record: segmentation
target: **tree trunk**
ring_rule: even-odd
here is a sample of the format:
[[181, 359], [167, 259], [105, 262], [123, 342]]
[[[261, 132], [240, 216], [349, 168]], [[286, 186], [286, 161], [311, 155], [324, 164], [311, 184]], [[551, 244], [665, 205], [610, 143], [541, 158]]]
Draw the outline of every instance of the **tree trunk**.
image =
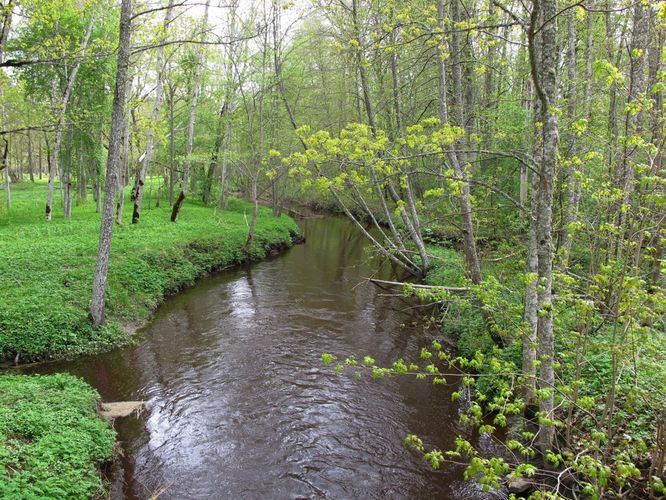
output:
[[[624, 136], [629, 139], [634, 136], [640, 136], [643, 130], [643, 113], [640, 101], [647, 90], [646, 86], [647, 52], [649, 28], [649, 15], [641, 2], [636, 2], [633, 9], [632, 30], [631, 41], [629, 50], [630, 64], [629, 86], [628, 90], [624, 129]], [[637, 152], [637, 145], [629, 145], [625, 140], [616, 172], [616, 181], [623, 193], [621, 203], [616, 206], [616, 225], [621, 228], [625, 228], [628, 213], [634, 188], [635, 173], [633, 159]], [[614, 257], [618, 259], [622, 256], [624, 234], [620, 234], [615, 245]], [[636, 111], [631, 111], [632, 106], [635, 102], [639, 103]]]
[[[194, 131], [196, 116], [196, 110], [201, 88], [201, 81], [205, 62], [203, 54], [199, 53], [197, 64], [194, 77], [187, 132], [187, 144], [186, 155], [183, 168], [183, 175], [181, 188], [181, 192], [173, 206], [171, 217], [171, 222], [176, 222], [180, 211], [188, 193], [188, 186], [190, 179], [191, 157], [193, 150]], [[206, 0], [203, 22], [203, 31], [205, 34], [208, 18], [209, 0]], [[206, 36], [202, 35], [202, 42], [205, 42]]]
[[[574, 158], [577, 153], [577, 142], [576, 131], [572, 124], [577, 120], [576, 69], [576, 47], [577, 43], [576, 22], [576, 12], [571, 8], [567, 14], [567, 49], [566, 56], [567, 78], [566, 94], [567, 104], [567, 117], [570, 129], [568, 145], [569, 153], [569, 160], [564, 173], [564, 181], [566, 204], [562, 208], [562, 227], [560, 228], [559, 267], [563, 269], [567, 267], [572, 241], [570, 230], [571, 225], [577, 220], [578, 210], [579, 189], [576, 174], [576, 165]], [[591, 17], [591, 11], [586, 14]]]
[[43, 154], [41, 142], [41, 136], [38, 135], [38, 152], [39, 166], [38, 164], [39, 172], [39, 180], [42, 180], [43, 172]]
[[2, 23], [0, 27], [0, 63], [4, 62], [4, 48], [9, 36], [10, 30], [11, 30], [14, 1], [12, 0], [8, 0], [7, 5], [3, 5], [2, 16]]
[[244, 246], [244, 252], [250, 252], [253, 244], [256, 230], [257, 219], [258, 213], [258, 207], [257, 188], [258, 174], [252, 175], [251, 184], [252, 216], [248, 232], [248, 236]]
[[[543, 155], [539, 171], [538, 188], [536, 194], [537, 213], [532, 215], [537, 243], [537, 273], [538, 277], [537, 298], [537, 358], [540, 362], [537, 388], [545, 393], [539, 400], [539, 409], [543, 418], [539, 428], [537, 443], [543, 454], [552, 447], [556, 430], [549, 420], [554, 418], [554, 363], [555, 351], [553, 325], [552, 286], [553, 247], [552, 238], [552, 214], [554, 183], [558, 151], [559, 131], [556, 111], [554, 108], [557, 95], [557, 25], [556, 21], [557, 11], [556, 0], [535, 1], [531, 15], [529, 30], [530, 67], [537, 97], [540, 101], [543, 124], [542, 129]], [[536, 50], [540, 52], [539, 65], [536, 61]], [[540, 39], [537, 47], [534, 40], [538, 35]], [[544, 22], [538, 23], [539, 18]]]
[[[58, 169], [59, 154], [62, 138], [63, 128], [70, 97], [75, 83], [77, 74], [89, 42], [92, 32], [96, 15], [96, 7], [93, 7], [93, 11], [88, 26], [87, 30], [82, 40], [79, 51], [80, 57], [76, 58], [69, 74], [66, 86], [61, 98], [57, 105], [54, 144], [49, 163], [49, 178], [47, 192], [47, 202], [45, 211], [46, 219], [50, 221], [52, 219], [53, 205], [53, 196], [55, 179]], [[57, 83], [54, 79], [53, 83], [54, 97], [57, 91]]]
[[[470, 194], [470, 187], [467, 178], [466, 155], [453, 151], [448, 156], [456, 175], [462, 182], [461, 192], [458, 198], [461, 215], [461, 224], [463, 240], [463, 247], [468, 274], [473, 283], [478, 284], [482, 282], [482, 276], [474, 232]], [[462, 64], [460, 57], [459, 35], [455, 32], [451, 38], [451, 60], [453, 76], [453, 87], [452, 91], [456, 102], [455, 110], [457, 125], [464, 128], [466, 124], [465, 119], [463, 98], [464, 94], [462, 75]], [[446, 102], [446, 66], [443, 58], [440, 53], [439, 74], [439, 100]], [[440, 114], [439, 118], [442, 123], [448, 123], [448, 105], [440, 103], [438, 109]], [[458, 0], [452, 0], [452, 15], [456, 20], [459, 16]], [[443, 0], [438, 0], [438, 12], [440, 19], [444, 19], [444, 11]]]
[[[129, 181], [130, 144], [130, 122], [131, 116], [129, 110], [125, 110], [125, 114], [123, 126], [123, 134], [122, 138], [123, 142], [120, 169], [121, 167], [118, 177], [118, 199], [116, 209], [116, 223], [121, 226], [122, 222], [125, 200], [125, 189]], [[127, 92], [129, 95], [131, 87], [131, 81], [129, 81]]]
[[225, 102], [220, 109], [218, 116], [218, 120], [216, 128], [215, 140], [210, 162], [205, 177], [202, 195], [202, 200], [205, 205], [210, 203], [213, 182], [219, 159], [219, 154], [224, 141], [225, 125], [225, 118], [227, 103]]
[[5, 144], [4, 151], [2, 159], [2, 163], [4, 172], [4, 179], [6, 199], [6, 207], [9, 212], [11, 205], [11, 191], [9, 170], [9, 163], [8, 159], [9, 153], [9, 141], [3, 137], [3, 140]]
[[[155, 100], [154, 100], [150, 123], [147, 135], [145, 150], [140, 160], [141, 164], [135, 180], [132, 196], [134, 203], [132, 218], [132, 223], [137, 224], [140, 218], [143, 198], [144, 188], [155, 144], [155, 133], [154, 128], [158, 120], [163, 97], [163, 91], [162, 91], [164, 75], [166, 67], [166, 61], [164, 58], [164, 46], [160, 43], [157, 52], [156, 65], [157, 77], [155, 88]], [[169, 0], [165, 15], [161, 40], [162, 43], [166, 40], [167, 32], [172, 19], [174, 0]]]
[[118, 56], [116, 74], [116, 81], [112, 112], [111, 130], [109, 140], [105, 189], [104, 211], [102, 215], [99, 246], [94, 277], [90, 314], [93, 326], [97, 328], [104, 323], [105, 301], [105, 294], [114, 220], [115, 192], [117, 188], [117, 170], [121, 147], [121, 137], [124, 126], [124, 108], [126, 99], [127, 73], [129, 64], [131, 29], [132, 0], [122, 0], [121, 5]]
[[29, 177], [31, 182], [33, 183], [35, 182], [34, 175], [34, 167], [33, 163], [34, 159], [33, 157], [32, 136], [29, 130], [27, 134], [28, 138], [28, 153], [29, 173]]
[[227, 204], [226, 191], [226, 184], [228, 164], [228, 150], [230, 146], [231, 132], [229, 121], [227, 120], [225, 126], [223, 150], [223, 155], [222, 166], [220, 174], [220, 185], [219, 208], [226, 208]]

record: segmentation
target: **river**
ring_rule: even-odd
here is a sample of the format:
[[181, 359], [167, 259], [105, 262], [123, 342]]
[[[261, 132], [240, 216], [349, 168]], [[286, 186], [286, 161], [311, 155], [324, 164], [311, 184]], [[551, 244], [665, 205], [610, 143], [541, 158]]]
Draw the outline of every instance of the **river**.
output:
[[426, 341], [415, 306], [363, 280], [367, 276], [391, 278], [391, 269], [372, 258], [365, 241], [347, 220], [332, 217], [300, 221], [301, 228], [308, 241], [275, 258], [250, 266], [222, 272], [167, 300], [141, 334], [141, 340], [133, 347], [68, 362], [51, 363], [24, 370], [43, 372], [67, 371], [82, 377], [98, 389], [105, 401], [146, 400], [142, 415], [116, 420], [123, 455], [112, 471], [112, 498], [147, 498], [158, 491], [161, 498], [432, 498], [451, 499], [482, 498], [479, 486], [462, 480], [462, 468], [446, 465], [434, 472], [419, 454], [402, 444], [406, 434], [417, 433], [428, 447], [451, 448], [456, 435], [464, 431], [458, 427], [459, 407], [449, 399], [455, 387], [439, 386], [404, 376], [375, 381], [346, 374], [336, 376], [332, 367], [322, 365], [321, 354], [372, 356], [381, 364], [390, 364], [398, 358], [414, 359]]

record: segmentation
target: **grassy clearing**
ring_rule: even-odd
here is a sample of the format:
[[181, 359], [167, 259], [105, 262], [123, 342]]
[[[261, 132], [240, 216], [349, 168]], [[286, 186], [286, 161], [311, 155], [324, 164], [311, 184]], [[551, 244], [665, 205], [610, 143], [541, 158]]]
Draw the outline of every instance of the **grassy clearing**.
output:
[[22, 376], [6, 375], [0, 376], [0, 498], [88, 498], [103, 494], [105, 490], [99, 472], [99, 466], [111, 459], [116, 434], [110, 425], [97, 417], [95, 409], [99, 396], [96, 391], [79, 379], [65, 373], [48, 376]]
[[97, 249], [100, 218], [91, 199], [74, 207], [71, 220], [63, 220], [61, 209], [56, 205], [53, 222], [45, 222], [43, 215], [46, 193], [46, 183], [13, 185], [13, 204], [9, 213], [3, 206], [0, 218], [0, 358], [13, 358], [18, 352], [22, 361], [62, 357], [104, 350], [128, 341], [122, 323], [142, 323], [167, 294], [192, 283], [196, 278], [217, 268], [263, 257], [272, 245], [291, 244], [291, 235], [299, 231], [294, 222], [286, 216], [274, 218], [267, 209], [260, 209], [255, 243], [248, 256], [242, 251], [251, 210], [248, 204], [232, 198], [228, 210], [218, 211], [193, 201], [187, 201], [176, 225], [169, 221], [170, 208], [163, 198], [161, 209], [155, 207], [155, 200], [145, 200], [141, 223], [131, 225], [131, 205], [126, 208], [123, 226], [115, 226], [107, 292], [107, 325], [99, 330], [93, 330], [87, 318]]

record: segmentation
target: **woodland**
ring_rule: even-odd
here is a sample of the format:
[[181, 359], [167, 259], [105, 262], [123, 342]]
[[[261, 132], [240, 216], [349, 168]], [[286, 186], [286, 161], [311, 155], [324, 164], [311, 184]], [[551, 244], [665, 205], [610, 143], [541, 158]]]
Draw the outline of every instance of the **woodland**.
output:
[[[426, 304], [430, 323], [456, 350], [443, 349], [441, 337], [417, 357], [382, 366], [369, 356], [322, 352], [320, 361], [342, 376], [418, 377], [426, 384], [458, 383], [452, 403], [460, 405], [460, 422], [482, 434], [501, 435], [502, 451], [491, 457], [460, 436], [453, 450], [435, 449], [415, 434], [405, 436], [405, 450], [420, 455], [436, 469], [462, 464], [466, 478], [492, 490], [533, 498], [663, 498], [666, 494], [666, 264], [666, 204], [664, 95], [666, 82], [666, 2], [642, 0], [53, 0], [2, 0], [0, 10], [0, 253], [0, 358], [12, 364], [98, 352], [128, 343], [127, 324], [144, 322], [165, 296], [217, 268], [264, 257], [272, 248], [290, 245], [299, 230], [288, 216], [302, 208], [347, 217], [397, 273], [393, 288]], [[91, 497], [106, 491], [95, 467], [111, 458], [112, 432], [93, 417], [94, 391], [74, 378], [0, 375], [0, 496]], [[74, 414], [67, 429], [48, 429], [42, 418], [57, 405]], [[44, 391], [60, 391], [71, 399], [33, 397], [41, 382]], [[75, 449], [50, 437], [54, 431], [74, 434]], [[53, 473], [52, 456], [68, 456]]]

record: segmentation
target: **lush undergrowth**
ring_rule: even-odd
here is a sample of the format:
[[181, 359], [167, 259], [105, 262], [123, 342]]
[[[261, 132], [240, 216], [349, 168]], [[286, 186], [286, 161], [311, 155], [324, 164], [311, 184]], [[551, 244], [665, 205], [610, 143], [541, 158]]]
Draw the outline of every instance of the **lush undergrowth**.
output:
[[46, 184], [21, 183], [12, 187], [12, 208], [0, 213], [0, 358], [13, 358], [18, 353], [23, 361], [67, 356], [98, 351], [126, 342], [129, 338], [122, 325], [142, 323], [167, 294], [192, 283], [196, 278], [217, 268], [263, 257], [271, 246], [290, 244], [292, 235], [299, 230], [289, 217], [273, 217], [267, 209], [261, 207], [253, 246], [249, 254], [241, 250], [247, 237], [251, 206], [232, 198], [227, 210], [221, 211], [188, 200], [176, 224], [169, 222], [170, 207], [163, 197], [160, 209], [155, 207], [155, 199], [144, 199], [144, 208], [139, 225], [131, 225], [131, 205], [126, 207], [123, 225], [115, 227], [114, 232], [107, 293], [107, 325], [95, 331], [87, 320], [98, 241], [100, 218], [91, 199], [74, 207], [72, 218], [66, 221], [56, 204], [53, 221], [45, 222], [43, 213], [46, 196]]
[[99, 398], [98, 393], [82, 381], [70, 375], [59, 374], [48, 376], [22, 376], [6, 375], [0, 376], [0, 498], [88, 498], [102, 494], [105, 490], [99, 473], [99, 466], [111, 459], [116, 434], [110, 425], [96, 417], [95, 406]]

